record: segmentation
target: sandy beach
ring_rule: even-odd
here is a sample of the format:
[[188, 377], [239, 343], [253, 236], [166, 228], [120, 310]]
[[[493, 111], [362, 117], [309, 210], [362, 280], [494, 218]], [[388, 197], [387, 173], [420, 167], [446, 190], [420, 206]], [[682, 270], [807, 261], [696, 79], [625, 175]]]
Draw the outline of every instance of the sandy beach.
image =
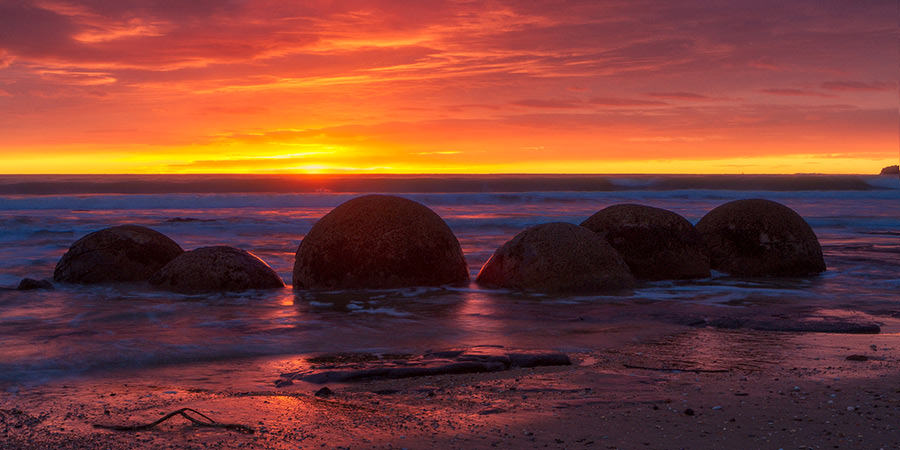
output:
[[[900, 441], [895, 419], [900, 412], [899, 373], [893, 334], [863, 335], [726, 330], [633, 323], [619, 325], [609, 346], [599, 341], [595, 350], [571, 353], [572, 365], [509, 370], [490, 373], [434, 376], [328, 385], [331, 395], [314, 395], [321, 386], [301, 382], [278, 388], [273, 385], [279, 374], [301, 363], [299, 358], [269, 358], [120, 372], [84, 380], [72, 379], [5, 392], [0, 403], [0, 432], [5, 448], [267, 448], [593, 448], [702, 449], [725, 448], [897, 448]], [[130, 425], [151, 422], [179, 408], [192, 408], [220, 421], [253, 427], [252, 435], [226, 429], [197, 427], [178, 416], [147, 431], [113, 431], [94, 428], [94, 424]]]

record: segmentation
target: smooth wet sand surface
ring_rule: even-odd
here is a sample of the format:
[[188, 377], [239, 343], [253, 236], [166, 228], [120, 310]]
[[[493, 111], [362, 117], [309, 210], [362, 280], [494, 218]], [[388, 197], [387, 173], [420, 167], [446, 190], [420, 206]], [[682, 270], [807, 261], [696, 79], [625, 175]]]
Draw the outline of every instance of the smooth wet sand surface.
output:
[[[592, 448], [703, 449], [900, 448], [900, 374], [896, 334], [857, 335], [729, 330], [634, 323], [620, 325], [610, 339], [590, 350], [571, 353], [573, 365], [466, 375], [451, 375], [328, 385], [334, 392], [329, 398], [312, 395], [322, 386], [300, 383], [280, 388], [273, 387], [280, 374], [305, 364], [300, 357], [253, 359], [116, 372], [84, 379], [70, 379], [4, 392], [0, 398], [0, 440], [5, 448], [265, 448]], [[195, 409], [218, 421], [248, 425], [256, 429], [254, 434], [194, 426], [177, 417], [148, 431], [128, 432], [95, 429], [92, 424], [134, 424], [151, 422], [172, 411], [187, 407]]]

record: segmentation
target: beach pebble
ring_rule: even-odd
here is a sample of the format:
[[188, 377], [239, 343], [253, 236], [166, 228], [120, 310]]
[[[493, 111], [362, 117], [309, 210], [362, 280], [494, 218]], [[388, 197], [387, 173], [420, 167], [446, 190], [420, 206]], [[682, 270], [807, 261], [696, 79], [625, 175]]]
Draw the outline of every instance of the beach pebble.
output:
[[340, 205], [318, 221], [304, 238], [296, 252], [293, 274], [294, 287], [304, 289], [334, 289], [353, 288], [370, 289], [421, 286], [434, 286], [469, 281], [468, 269], [459, 242], [449, 227], [436, 213], [419, 203], [399, 197], [383, 195], [367, 195], [350, 200]]
[[706, 243], [713, 269], [735, 276], [803, 276], [821, 273], [826, 269], [820, 244], [811, 227], [800, 215], [788, 207], [774, 201], [759, 199], [749, 199], [729, 202], [714, 209], [704, 216], [696, 226]]
[[538, 225], [524, 230], [498, 249], [484, 265], [476, 280], [483, 285], [550, 293], [571, 293], [582, 294], [606, 292], [627, 289], [634, 286], [634, 279], [622, 257], [605, 240], [589, 229], [568, 223], [557, 222]]
[[145, 227], [133, 225], [122, 225], [93, 232], [76, 241], [62, 257], [55, 267], [54, 280], [60, 282], [87, 284], [109, 282], [125, 282], [146, 281], [158, 270], [183, 252], [180, 246], [165, 235]]
[[313, 394], [317, 397], [324, 398], [325, 398], [329, 397], [333, 395], [333, 391], [330, 388], [326, 387], [322, 387]]
[[648, 206], [633, 204], [618, 204], [603, 209], [584, 221], [581, 225], [597, 233], [616, 249], [628, 265], [635, 277], [650, 280], [703, 278], [710, 276], [709, 258], [706, 254], [702, 238], [692, 224], [683, 217], [671, 211]]
[[282, 280], [267, 264], [251, 253], [236, 248], [224, 246], [199, 248], [182, 254], [164, 266], [150, 279], [150, 283], [164, 290], [187, 294], [214, 292], [233, 292], [254, 289], [266, 289], [284, 287]]

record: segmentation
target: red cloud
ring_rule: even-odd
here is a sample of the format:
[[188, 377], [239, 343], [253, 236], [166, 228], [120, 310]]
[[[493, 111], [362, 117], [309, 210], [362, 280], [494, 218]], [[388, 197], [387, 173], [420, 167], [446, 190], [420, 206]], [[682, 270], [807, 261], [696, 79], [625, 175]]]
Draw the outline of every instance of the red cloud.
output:
[[844, 81], [829, 81], [822, 84], [822, 88], [837, 91], [883, 91], [896, 89], [897, 83], [876, 82]]
[[712, 100], [712, 98], [708, 96], [696, 93], [688, 92], [652, 92], [646, 94], [652, 97], [665, 99], [678, 100]]
[[796, 96], [819, 97], [834, 97], [833, 95], [825, 94], [820, 92], [808, 90], [795, 89], [791, 88], [772, 88], [768, 89], [763, 89], [759, 92], [776, 95], [785, 96]]
[[534, 99], [524, 99], [511, 102], [512, 105], [539, 108], [561, 109], [568, 108], [577, 108], [583, 106], [580, 102], [573, 100], [556, 100]]
[[594, 105], [603, 106], [663, 106], [668, 104], [668, 103], [661, 101], [624, 98], [602, 97], [597, 97], [589, 100], [588, 102]]

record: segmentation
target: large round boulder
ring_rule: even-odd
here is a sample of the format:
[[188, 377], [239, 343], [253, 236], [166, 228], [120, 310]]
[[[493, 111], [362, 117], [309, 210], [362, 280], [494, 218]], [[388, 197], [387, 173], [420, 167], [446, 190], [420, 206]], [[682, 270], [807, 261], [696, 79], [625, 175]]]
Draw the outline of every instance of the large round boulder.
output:
[[302, 241], [296, 253], [293, 280], [294, 288], [317, 289], [368, 289], [431, 286], [462, 282], [469, 280], [467, 266], [458, 241], [447, 224], [433, 211], [421, 204], [404, 198], [382, 195], [368, 195], [352, 199], [338, 206], [316, 223]]
[[253, 289], [267, 289], [284, 287], [284, 283], [274, 270], [256, 256], [244, 250], [226, 246], [201, 247], [200, 248], [186, 252], [172, 260], [151, 277], [150, 283], [162, 289], [178, 293], [191, 294], [215, 292], [235, 292]]
[[613, 247], [591, 230], [573, 224], [557, 222], [534, 226], [523, 231], [499, 248], [483, 266], [477, 278], [479, 283], [491, 286], [538, 292], [584, 294], [610, 292], [634, 287], [634, 279], [627, 265]]
[[776, 202], [762, 199], [749, 199], [729, 202], [714, 209], [701, 219], [696, 226], [706, 243], [713, 269], [737, 276], [805, 276], [819, 273], [826, 270], [821, 247], [813, 230], [800, 215], [788, 207]]
[[637, 278], [650, 280], [703, 278], [710, 276], [710, 265], [701, 236], [690, 222], [676, 213], [655, 207], [633, 204], [621, 204], [608, 207], [596, 213], [580, 225], [595, 232], [617, 250]]
[[57, 263], [54, 273], [54, 281], [84, 284], [110, 282], [129, 282], [146, 281], [158, 270], [183, 252], [182, 248], [167, 236], [146, 227], [133, 225], [124, 225], [104, 229], [88, 234], [75, 242]]

